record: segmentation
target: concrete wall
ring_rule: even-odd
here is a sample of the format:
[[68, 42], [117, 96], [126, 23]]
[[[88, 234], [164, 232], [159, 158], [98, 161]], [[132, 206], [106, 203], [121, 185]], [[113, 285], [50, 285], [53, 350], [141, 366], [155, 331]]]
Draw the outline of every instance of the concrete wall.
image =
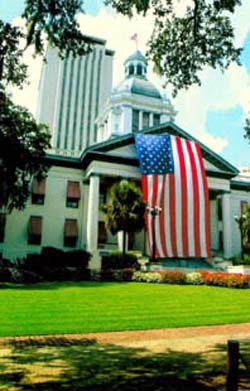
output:
[[[26, 208], [22, 211], [13, 211], [7, 218], [4, 243], [0, 243], [0, 250], [5, 258], [13, 260], [24, 257], [29, 253], [39, 253], [42, 246], [51, 246], [63, 249], [64, 235], [64, 222], [66, 218], [77, 219], [79, 232], [78, 242], [76, 248], [83, 248], [85, 243], [83, 219], [84, 221], [84, 209], [86, 209], [86, 195], [84, 191], [82, 183], [84, 173], [80, 170], [54, 167], [50, 171], [46, 183], [46, 192], [44, 205], [33, 205], [29, 198]], [[41, 245], [32, 245], [28, 244], [28, 224], [30, 216], [43, 216], [42, 235], [42, 240]], [[67, 180], [75, 181], [79, 181], [81, 190], [81, 198], [78, 209], [66, 207]]]

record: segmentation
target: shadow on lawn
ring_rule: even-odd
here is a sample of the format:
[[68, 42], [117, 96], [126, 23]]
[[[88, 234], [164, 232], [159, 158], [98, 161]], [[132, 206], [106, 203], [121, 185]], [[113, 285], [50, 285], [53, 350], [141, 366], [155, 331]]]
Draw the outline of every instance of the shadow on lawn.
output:
[[[74, 281], [66, 281], [62, 282], [56, 281], [52, 281], [54, 282], [43, 282], [26, 284], [10, 283], [0, 283], [0, 291], [1, 289], [26, 290], [53, 290], [72, 287], [75, 288], [77, 287], [86, 289], [87, 288], [95, 288], [102, 287], [105, 283], [105, 286], [108, 286], [116, 284], [112, 282], [106, 282], [84, 281], [80, 281], [82, 282]], [[121, 284], [128, 284], [128, 282], [121, 282], [123, 283], [118, 283]]]
[[222, 354], [222, 346], [216, 347], [212, 350], [201, 353], [192, 353], [172, 351], [167, 351], [163, 353], [153, 353], [145, 349], [137, 348], [131, 348], [108, 344], [100, 344], [93, 340], [87, 340], [71, 341], [65, 337], [58, 339], [53, 338], [39, 341], [34, 340], [19, 342], [12, 342], [9, 348], [9, 354], [3, 357], [0, 379], [0, 390], [25, 390], [47, 391], [64, 390], [76, 391], [80, 390], [97, 391], [135, 391], [139, 390], [148, 391], [195, 391], [224, 390], [226, 365], [225, 354], [225, 346]]

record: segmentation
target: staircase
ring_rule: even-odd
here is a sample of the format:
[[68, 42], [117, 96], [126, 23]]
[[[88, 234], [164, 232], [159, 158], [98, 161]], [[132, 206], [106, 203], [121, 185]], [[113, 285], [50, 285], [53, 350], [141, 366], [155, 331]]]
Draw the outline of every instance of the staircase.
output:
[[193, 271], [205, 270], [212, 271], [218, 271], [222, 269], [218, 268], [217, 268], [205, 259], [201, 258], [179, 259], [169, 259], [165, 258], [153, 263], [151, 262], [147, 264], [147, 270], [153, 271], [166, 270], [181, 270], [190, 272]]

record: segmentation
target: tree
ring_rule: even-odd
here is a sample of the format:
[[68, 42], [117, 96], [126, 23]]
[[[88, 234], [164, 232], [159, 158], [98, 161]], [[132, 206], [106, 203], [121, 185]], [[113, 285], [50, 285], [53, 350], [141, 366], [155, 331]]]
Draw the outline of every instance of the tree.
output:
[[243, 245], [245, 245], [249, 244], [250, 238], [250, 205], [249, 205], [245, 207], [244, 214], [244, 218], [242, 224], [243, 241]]
[[113, 235], [118, 233], [119, 231], [123, 231], [123, 256], [126, 251], [126, 236], [128, 233], [141, 231], [145, 224], [144, 216], [145, 212], [145, 204], [143, 200], [143, 195], [140, 188], [137, 187], [135, 183], [127, 180], [123, 180], [113, 185], [110, 190], [110, 199], [103, 207], [103, 211], [106, 213], [105, 220], [106, 229], [110, 230]]
[[148, 45], [147, 57], [153, 61], [156, 71], [165, 78], [166, 82], [172, 85], [175, 94], [182, 88], [186, 88], [195, 83], [201, 84], [199, 73], [207, 65], [214, 68], [218, 67], [223, 71], [233, 62], [239, 63], [239, 57], [241, 52], [241, 48], [236, 48], [234, 44], [234, 32], [230, 16], [235, 10], [236, 6], [241, 4], [241, 0], [191, 0], [187, 3], [181, 16], [179, 16], [178, 11], [181, 1], [175, 0], [106, 0], [106, 3], [112, 5], [118, 12], [132, 17], [136, 13], [146, 15], [147, 12], [152, 11], [154, 18], [154, 29]]
[[[175, 94], [180, 88], [187, 88], [194, 83], [200, 84], [199, 72], [207, 65], [214, 68], [218, 67], [223, 70], [227, 68], [231, 62], [239, 62], [241, 49], [234, 46], [234, 32], [230, 16], [235, 11], [236, 7], [241, 5], [241, 0], [190, 0], [184, 8], [184, 13], [180, 17], [177, 11], [181, 1], [177, 0], [104, 0], [104, 4], [111, 5], [117, 12], [131, 17], [136, 13], [146, 15], [150, 10], [153, 14], [155, 19], [154, 29], [148, 45], [148, 58], [152, 60], [158, 73], [166, 78], [166, 82], [173, 85]], [[70, 51], [75, 55], [87, 53], [91, 48], [90, 39], [81, 33], [77, 19], [77, 15], [84, 12], [81, 0], [26, 0], [25, 8], [22, 16], [25, 20], [27, 29], [26, 36], [26, 47], [34, 43], [35, 53], [44, 54], [44, 44], [45, 38], [51, 46], [56, 46], [62, 56], [68, 55]]]
[[30, 192], [29, 187], [31, 179], [34, 175], [41, 178], [45, 173], [47, 168], [44, 162], [45, 151], [49, 146], [50, 137], [46, 125], [37, 125], [34, 119], [27, 109], [14, 105], [6, 94], [4, 90], [0, 88], [0, 208], [5, 207], [10, 211], [14, 208], [21, 209], [23, 208]]
[[[22, 16], [25, 20], [27, 29], [25, 34], [20, 28], [0, 20], [0, 208], [6, 207], [10, 212], [13, 208], [22, 209], [29, 195], [29, 183], [33, 176], [41, 177], [46, 173], [45, 152], [49, 147], [49, 130], [47, 126], [37, 124], [27, 109], [14, 105], [6, 91], [7, 85], [14, 85], [21, 88], [27, 80], [27, 67], [23, 62], [23, 53], [30, 45], [34, 45], [34, 54], [44, 54], [44, 38], [52, 46], [57, 46], [61, 56], [67, 56], [70, 50], [74, 55], [87, 53], [92, 48], [87, 37], [83, 38], [76, 20], [77, 13], [82, 12], [81, 0], [26, 0], [25, 8]], [[22, 41], [26, 41], [25, 46]]]
[[245, 126], [244, 130], [245, 128], [245, 133], [244, 137], [250, 140], [250, 117], [249, 117], [247, 118], [246, 119]]

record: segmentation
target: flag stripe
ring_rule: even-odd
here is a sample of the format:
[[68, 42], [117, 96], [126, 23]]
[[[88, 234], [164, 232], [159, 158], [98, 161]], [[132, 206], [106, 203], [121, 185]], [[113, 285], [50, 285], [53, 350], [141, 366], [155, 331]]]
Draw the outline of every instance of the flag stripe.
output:
[[175, 207], [176, 203], [175, 180], [174, 175], [170, 174], [169, 175], [169, 191], [170, 219], [170, 224], [169, 224], [171, 239], [171, 244], [173, 257], [176, 257], [178, 253], [177, 250], [177, 242], [176, 237], [177, 233], [176, 224], [176, 218]]
[[179, 173], [181, 185], [181, 194], [182, 216], [181, 214], [182, 222], [182, 233], [180, 237], [182, 239], [183, 251], [182, 256], [185, 257], [188, 255], [188, 240], [187, 235], [188, 231], [187, 218], [187, 182], [185, 164], [182, 147], [181, 141], [177, 136], [176, 138], [177, 148], [178, 152], [179, 162], [179, 167], [180, 171]]
[[175, 140], [175, 138], [171, 137], [172, 141], [173, 158], [174, 162], [175, 171], [174, 178], [175, 203], [174, 205], [175, 213], [175, 229], [176, 247], [177, 253], [181, 257], [183, 256], [183, 252], [182, 229], [182, 194], [181, 196], [182, 190], [181, 184], [180, 169], [180, 165], [177, 146]]
[[160, 215], [161, 237], [162, 245], [165, 258], [166, 257], [172, 257], [172, 251], [171, 240], [170, 233], [171, 235], [170, 216], [170, 212], [169, 191], [169, 175], [165, 174], [164, 176], [162, 194], [161, 205], [162, 211]]
[[194, 238], [194, 253], [196, 257], [200, 257], [201, 255], [200, 238], [200, 212], [199, 193], [197, 171], [194, 156], [190, 142], [188, 140], [187, 144], [188, 154], [189, 152], [191, 166], [193, 182], [193, 216]]
[[193, 220], [194, 210], [194, 203], [193, 182], [193, 178], [190, 157], [188, 151], [187, 144], [187, 140], [182, 140], [182, 145], [185, 163], [186, 181], [187, 179], [186, 185], [187, 183], [187, 197], [186, 201], [187, 211], [187, 227], [188, 254], [192, 256], [193, 255], [194, 256], [195, 255], [194, 248], [194, 224]]
[[195, 162], [197, 169], [197, 174], [199, 194], [200, 215], [200, 222], [199, 220], [200, 229], [199, 236], [200, 238], [201, 256], [204, 257], [206, 252], [205, 248], [205, 223], [204, 225], [205, 219], [205, 212], [204, 214], [205, 208], [205, 202], [203, 190], [203, 183], [200, 162], [198, 149], [197, 149], [195, 144], [192, 144], [192, 149], [194, 153]]
[[[162, 230], [164, 226], [164, 223], [162, 228], [161, 226], [161, 222], [160, 215], [162, 215], [162, 209], [161, 212], [155, 216], [155, 225], [156, 245], [156, 257], [162, 257], [166, 256], [166, 252], [164, 252], [163, 248], [163, 244], [165, 240], [166, 239], [162, 240]], [[155, 205], [159, 206], [161, 209], [161, 203], [163, 191], [163, 182], [165, 179], [163, 175], [159, 175], [158, 178], [158, 186], [156, 199], [156, 203]]]
[[[153, 183], [153, 177], [152, 175], [148, 175], [148, 205], [151, 206], [153, 205], [153, 192], [154, 188]], [[150, 213], [148, 213], [148, 224], [149, 242], [149, 249], [151, 257], [152, 255], [152, 246], [153, 240], [152, 223], [153, 219], [152, 218], [152, 214]]]
[[203, 187], [204, 201], [205, 205], [204, 212], [204, 220], [207, 224], [204, 224], [205, 234], [205, 247], [204, 256], [210, 256], [210, 213], [209, 196], [207, 180], [205, 173], [204, 165], [200, 149], [198, 145], [196, 145], [196, 147], [199, 159], [201, 170]]

